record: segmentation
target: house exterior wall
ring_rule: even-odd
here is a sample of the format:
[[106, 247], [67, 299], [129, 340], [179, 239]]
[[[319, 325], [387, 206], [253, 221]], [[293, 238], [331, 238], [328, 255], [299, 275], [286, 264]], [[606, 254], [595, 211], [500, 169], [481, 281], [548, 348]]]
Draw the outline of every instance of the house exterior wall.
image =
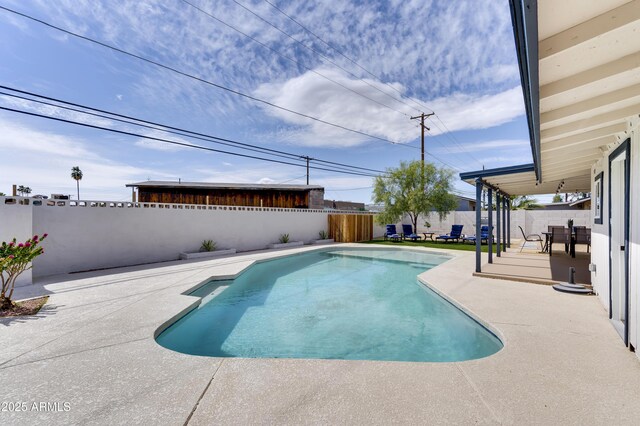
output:
[[[640, 306], [640, 167], [640, 119], [636, 118], [628, 120], [628, 130], [618, 136], [620, 142], [630, 138], [630, 181], [629, 252], [629, 315], [628, 319], [630, 344], [638, 348], [640, 340], [640, 315], [638, 307]], [[595, 165], [592, 169], [592, 194], [594, 194], [594, 178], [603, 171], [603, 224], [592, 224], [592, 261], [596, 266], [596, 271], [592, 273], [592, 283], [604, 308], [609, 309], [609, 198], [608, 188], [609, 182], [609, 158], [615, 147], [611, 147]], [[595, 212], [595, 202], [592, 202], [591, 212]], [[635, 354], [640, 354], [637, 350]]]

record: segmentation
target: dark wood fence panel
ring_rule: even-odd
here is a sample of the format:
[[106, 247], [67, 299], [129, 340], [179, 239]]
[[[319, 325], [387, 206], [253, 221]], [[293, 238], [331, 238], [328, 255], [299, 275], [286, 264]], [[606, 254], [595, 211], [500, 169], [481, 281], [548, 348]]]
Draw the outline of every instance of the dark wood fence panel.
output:
[[300, 191], [253, 191], [231, 190], [204, 190], [163, 188], [161, 189], [140, 189], [138, 195], [138, 202], [163, 203], [197, 204], [204, 205], [225, 205], [259, 207], [290, 208], [309, 208], [309, 193]]
[[328, 218], [329, 238], [333, 238], [337, 242], [358, 242], [371, 240], [373, 236], [373, 215], [359, 214], [329, 214]]

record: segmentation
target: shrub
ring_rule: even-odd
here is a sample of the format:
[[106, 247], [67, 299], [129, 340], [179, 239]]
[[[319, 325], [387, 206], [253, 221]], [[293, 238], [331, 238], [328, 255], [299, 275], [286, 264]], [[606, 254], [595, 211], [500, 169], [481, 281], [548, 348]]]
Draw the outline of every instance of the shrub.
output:
[[45, 250], [38, 245], [47, 237], [46, 233], [39, 237], [36, 235], [22, 243], [17, 243], [16, 238], [9, 242], [3, 242], [0, 246], [0, 278], [2, 287], [0, 294], [0, 309], [5, 309], [10, 308], [13, 304], [11, 300], [17, 278], [26, 270], [30, 269], [32, 266], [31, 262]]
[[319, 232], [319, 238], [323, 240], [326, 239], [330, 238], [329, 237], [326, 231], [323, 230]]
[[279, 242], [284, 244], [289, 242], [289, 234], [281, 234], [279, 238]]
[[204, 240], [201, 245], [200, 250], [202, 252], [208, 252], [215, 251], [216, 247], [216, 243], [212, 240], [210, 239], [208, 240]]

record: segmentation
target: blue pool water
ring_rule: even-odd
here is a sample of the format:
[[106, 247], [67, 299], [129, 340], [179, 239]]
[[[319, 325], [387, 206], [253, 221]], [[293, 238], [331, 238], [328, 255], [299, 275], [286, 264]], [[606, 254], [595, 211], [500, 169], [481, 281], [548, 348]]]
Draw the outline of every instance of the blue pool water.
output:
[[201, 305], [184, 316], [156, 338], [163, 347], [187, 354], [222, 357], [276, 358], [304, 358], [411, 361], [459, 361], [485, 357], [500, 350], [503, 344], [490, 332], [457, 308], [418, 282], [417, 275], [449, 259], [445, 256], [400, 250], [351, 249], [314, 252], [291, 256], [254, 265], [232, 281], [212, 281], [191, 294], [203, 297]]

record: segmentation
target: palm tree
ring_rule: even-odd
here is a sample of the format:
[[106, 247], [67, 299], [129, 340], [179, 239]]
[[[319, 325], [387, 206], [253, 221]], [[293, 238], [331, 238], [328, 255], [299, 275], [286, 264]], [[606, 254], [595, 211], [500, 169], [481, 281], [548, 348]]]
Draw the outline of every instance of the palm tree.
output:
[[75, 181], [76, 179], [77, 187], [77, 199], [80, 200], [79, 191], [79, 182], [82, 178], [83, 177], [83, 173], [82, 172], [78, 166], [76, 166], [71, 168], [71, 176]]
[[22, 197], [24, 194], [25, 187], [23, 185], [19, 185], [17, 188], [17, 191]]
[[32, 191], [33, 190], [29, 187], [27, 186], [23, 188], [23, 192], [27, 197]]
[[533, 209], [540, 207], [536, 198], [531, 198], [528, 196], [511, 196], [512, 209], [516, 210], [521, 209]]

